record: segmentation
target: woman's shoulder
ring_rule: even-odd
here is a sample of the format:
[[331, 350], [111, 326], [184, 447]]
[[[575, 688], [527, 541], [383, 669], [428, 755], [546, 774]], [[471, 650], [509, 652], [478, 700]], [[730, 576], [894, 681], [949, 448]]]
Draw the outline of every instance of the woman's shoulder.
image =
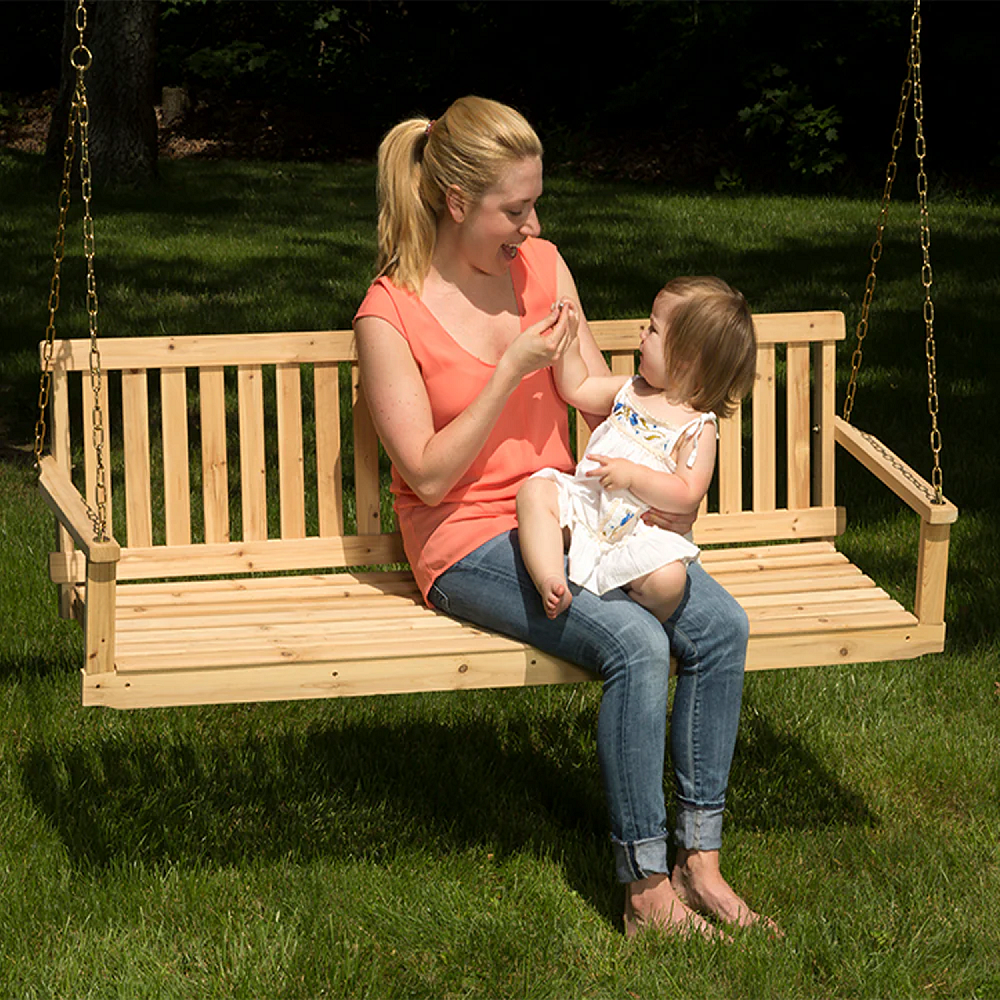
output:
[[413, 308], [413, 303], [416, 298], [413, 293], [396, 285], [388, 277], [380, 276], [371, 284], [354, 317], [355, 321], [361, 317], [372, 316], [386, 320], [398, 328], [405, 325], [406, 314]]
[[519, 248], [520, 265], [522, 269], [524, 288], [535, 287], [540, 289], [541, 297], [550, 303], [558, 297], [559, 282], [558, 275], [560, 256], [556, 246], [549, 241], [534, 237], [528, 237]]
[[368, 288], [360, 306], [357, 315], [367, 314], [367, 310], [394, 302], [407, 293], [393, 284], [386, 276], [378, 276]]
[[548, 264], [554, 267], [559, 258], [559, 252], [555, 244], [539, 237], [529, 237], [521, 244], [520, 251], [526, 262], [542, 264]]

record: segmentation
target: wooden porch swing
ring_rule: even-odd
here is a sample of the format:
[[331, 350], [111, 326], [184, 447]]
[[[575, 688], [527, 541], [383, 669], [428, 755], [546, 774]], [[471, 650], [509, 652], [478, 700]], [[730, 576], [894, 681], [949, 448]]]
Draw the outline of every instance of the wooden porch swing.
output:
[[[35, 440], [41, 492], [56, 516], [58, 541], [49, 561], [63, 616], [78, 618], [84, 629], [83, 703], [124, 708], [530, 685], [594, 680], [592, 674], [519, 642], [454, 620], [423, 605], [409, 570], [383, 568], [404, 561], [400, 537], [383, 519], [378, 440], [359, 384], [352, 331], [115, 338], [98, 345], [85, 76], [91, 57], [83, 42], [86, 11], [78, 0], [79, 43], [72, 57], [77, 83], [67, 143]], [[841, 312], [757, 314], [758, 376], [751, 402], [751, 491], [744, 496], [742, 413], [721, 423], [717, 499], [703, 509], [694, 529], [706, 569], [740, 601], [751, 619], [748, 670], [902, 659], [942, 650], [949, 529], [958, 512], [942, 495], [922, 122], [918, 0], [912, 21], [909, 57], [843, 417], [834, 414], [835, 345], [846, 336]], [[930, 484], [877, 441], [849, 423], [906, 106], [912, 93], [917, 123], [933, 476]], [[834, 446], [852, 454], [920, 517], [915, 605], [908, 611], [834, 547], [847, 516], [834, 500]], [[75, 131], [79, 125], [90, 340], [54, 339]], [[592, 328], [615, 373], [632, 373], [641, 319], [593, 322]], [[83, 491], [73, 482], [70, 399], [77, 391], [83, 403]], [[123, 482], [109, 483], [109, 413], [120, 406], [124, 462]], [[227, 405], [235, 387], [238, 455], [226, 451]], [[124, 543], [115, 539], [111, 522], [124, 511]], [[48, 416], [52, 454], [44, 455]]]

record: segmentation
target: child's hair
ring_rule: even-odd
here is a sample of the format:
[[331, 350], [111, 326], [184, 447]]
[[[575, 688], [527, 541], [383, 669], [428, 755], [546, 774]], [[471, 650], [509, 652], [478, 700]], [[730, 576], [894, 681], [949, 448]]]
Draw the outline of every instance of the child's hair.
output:
[[657, 295], [670, 294], [680, 299], [670, 311], [665, 339], [666, 369], [671, 384], [679, 387], [690, 407], [703, 412], [712, 411], [722, 418], [730, 415], [738, 404], [752, 389], [756, 372], [757, 342], [751, 312], [744, 296], [719, 278], [712, 276], [672, 278]]
[[471, 202], [476, 202], [498, 181], [505, 168], [525, 158], [542, 156], [542, 146], [536, 134], [519, 112], [503, 104], [473, 95], [456, 100], [439, 119], [411, 118], [396, 125], [384, 137], [378, 150], [378, 195], [379, 201], [377, 266], [379, 274], [388, 276], [396, 285], [420, 293], [434, 250], [438, 215], [444, 210], [446, 191], [454, 184]]

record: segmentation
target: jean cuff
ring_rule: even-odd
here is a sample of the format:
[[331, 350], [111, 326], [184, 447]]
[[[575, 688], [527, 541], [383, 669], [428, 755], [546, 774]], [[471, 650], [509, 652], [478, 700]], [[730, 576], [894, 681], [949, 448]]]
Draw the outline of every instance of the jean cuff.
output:
[[667, 859], [667, 841], [665, 835], [640, 841], [622, 842], [612, 837], [612, 844], [615, 861], [616, 875], [619, 881], [625, 883], [637, 881], [651, 874], [666, 874], [669, 870]]
[[676, 846], [691, 850], [720, 850], [722, 843], [722, 832], [724, 807], [696, 808], [677, 803], [676, 818], [674, 834]]

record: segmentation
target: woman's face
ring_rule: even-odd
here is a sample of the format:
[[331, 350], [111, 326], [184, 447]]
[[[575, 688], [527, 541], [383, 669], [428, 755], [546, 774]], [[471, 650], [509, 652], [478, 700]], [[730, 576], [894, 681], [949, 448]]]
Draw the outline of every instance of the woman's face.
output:
[[535, 208], [535, 204], [543, 190], [541, 158], [529, 157], [515, 162], [504, 171], [495, 185], [486, 192], [480, 201], [469, 206], [459, 222], [463, 249], [468, 261], [476, 270], [489, 274], [501, 275], [509, 270], [511, 262], [516, 258], [518, 246], [529, 236], [538, 236], [541, 231]]

